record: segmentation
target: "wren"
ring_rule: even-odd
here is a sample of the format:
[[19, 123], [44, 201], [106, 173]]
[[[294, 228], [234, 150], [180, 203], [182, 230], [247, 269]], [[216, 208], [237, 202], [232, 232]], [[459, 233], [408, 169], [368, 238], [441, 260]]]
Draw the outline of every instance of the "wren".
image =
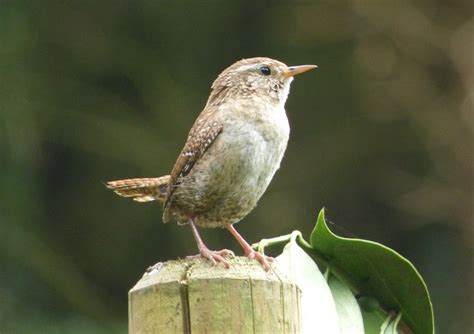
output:
[[106, 186], [122, 197], [131, 197], [137, 202], [157, 201], [163, 202], [164, 211], [162, 220], [166, 223], [172, 219], [181, 224], [189, 224], [197, 243], [200, 255], [214, 263], [220, 262], [227, 267], [231, 264], [224, 257], [234, 254], [229, 250], [214, 251], [207, 248], [199, 235], [197, 227], [212, 228], [220, 227], [228, 229], [242, 247], [246, 256], [258, 260], [267, 271], [273, 259], [253, 250], [233, 226], [251, 212], [266, 189], [279, 167], [287, 146], [290, 130], [288, 119], [284, 108], [294, 76], [318, 67], [314, 65], [288, 66], [281, 62], [268, 58], [258, 57], [238, 61], [223, 71], [212, 84], [212, 89], [206, 105], [189, 132], [186, 142], [170, 174], [162, 177], [129, 179], [107, 182]]

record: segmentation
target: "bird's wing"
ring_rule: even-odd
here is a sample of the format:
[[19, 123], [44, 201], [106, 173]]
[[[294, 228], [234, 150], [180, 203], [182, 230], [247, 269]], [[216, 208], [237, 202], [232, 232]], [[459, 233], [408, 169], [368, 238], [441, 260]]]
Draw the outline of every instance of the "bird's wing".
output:
[[186, 143], [177, 160], [171, 172], [167, 197], [164, 205], [165, 211], [167, 207], [174, 191], [179, 184], [181, 178], [188, 175], [195, 163], [211, 145], [218, 136], [222, 130], [222, 124], [216, 121], [209, 119], [206, 114], [201, 114], [201, 116], [197, 119], [188, 136]]

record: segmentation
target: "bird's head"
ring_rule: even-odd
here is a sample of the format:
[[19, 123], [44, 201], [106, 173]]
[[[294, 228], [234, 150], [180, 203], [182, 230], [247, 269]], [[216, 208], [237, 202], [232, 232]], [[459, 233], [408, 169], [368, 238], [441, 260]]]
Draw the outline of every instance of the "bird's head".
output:
[[212, 92], [208, 102], [212, 104], [218, 104], [223, 102], [230, 98], [235, 99], [260, 98], [273, 103], [285, 103], [289, 92], [290, 85], [295, 75], [308, 71], [317, 67], [316, 65], [289, 66], [279, 61], [273, 59], [261, 57], [255, 58], [243, 59], [230, 66], [221, 73], [214, 82], [212, 86]]

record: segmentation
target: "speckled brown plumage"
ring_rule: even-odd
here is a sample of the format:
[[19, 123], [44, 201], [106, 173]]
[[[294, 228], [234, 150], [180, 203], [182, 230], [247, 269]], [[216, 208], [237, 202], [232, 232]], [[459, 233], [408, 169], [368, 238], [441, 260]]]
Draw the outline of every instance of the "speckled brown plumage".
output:
[[157, 200], [164, 202], [166, 199], [170, 177], [170, 175], [153, 178], [140, 178], [128, 179], [106, 182], [106, 187], [114, 191], [118, 195], [125, 197], [131, 197], [138, 202], [145, 202]]
[[197, 119], [188, 136], [186, 143], [177, 160], [171, 172], [167, 194], [164, 204], [164, 209], [163, 220], [165, 223], [169, 221], [170, 217], [170, 209], [172, 206], [174, 192], [181, 182], [183, 178], [187, 176], [193, 167], [195, 163], [213, 142], [222, 130], [222, 124], [212, 119], [212, 113], [208, 112], [203, 112]]

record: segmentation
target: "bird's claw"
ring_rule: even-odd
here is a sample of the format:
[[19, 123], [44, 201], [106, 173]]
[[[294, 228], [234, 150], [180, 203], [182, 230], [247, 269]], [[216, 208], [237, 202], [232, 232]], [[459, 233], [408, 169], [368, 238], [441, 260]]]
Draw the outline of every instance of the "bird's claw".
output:
[[251, 250], [245, 254], [248, 258], [253, 259], [255, 259], [264, 267], [265, 271], [269, 271], [271, 267], [270, 268], [270, 263], [274, 261], [274, 258], [269, 256], [267, 256], [257, 251]]
[[208, 248], [201, 248], [200, 250], [200, 254], [192, 256], [188, 256], [187, 258], [195, 258], [200, 257], [204, 258], [208, 260], [214, 265], [218, 263], [222, 263], [226, 269], [230, 267], [230, 262], [225, 259], [224, 257], [233, 257], [235, 256], [233, 252], [232, 251], [227, 249], [223, 249], [218, 251], [209, 250]]

